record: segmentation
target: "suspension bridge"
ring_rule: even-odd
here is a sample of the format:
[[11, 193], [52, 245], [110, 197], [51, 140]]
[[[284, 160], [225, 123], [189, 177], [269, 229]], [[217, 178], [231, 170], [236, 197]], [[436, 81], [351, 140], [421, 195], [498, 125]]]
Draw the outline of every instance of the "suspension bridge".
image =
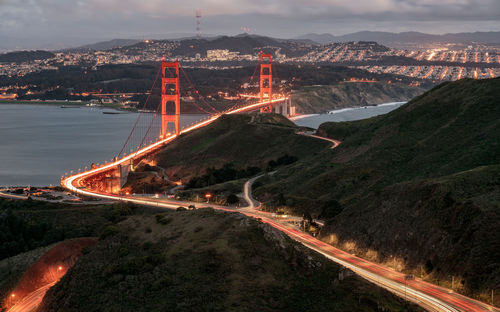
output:
[[[140, 113], [120, 152], [112, 161], [100, 165], [94, 164], [88, 169], [61, 177], [61, 185], [73, 192], [92, 197], [128, 202], [144, 205], [173, 209], [194, 203], [122, 194], [121, 189], [125, 182], [128, 174], [133, 168], [179, 136], [208, 125], [223, 115], [256, 111], [277, 113], [289, 116], [293, 111], [289, 96], [273, 96], [273, 88], [272, 55], [260, 53], [260, 91], [255, 102], [238, 104], [223, 111], [219, 111], [201, 96], [197, 89], [192, 84], [178, 61], [168, 62], [163, 59], [152, 89], [161, 77], [161, 100], [154, 113]], [[250, 206], [242, 209], [211, 204], [200, 205], [196, 203], [198, 208], [206, 206], [225, 211], [236, 211], [260, 220], [281, 231], [305, 246], [318, 252], [335, 262], [353, 271], [360, 276], [386, 289], [399, 296], [415, 303], [430, 311], [500, 311], [496, 308], [446, 289], [406, 275], [381, 265], [367, 261], [338, 249], [300, 231], [286, 222], [273, 218], [267, 213], [254, 209], [253, 199], [247, 199]], [[200, 111], [206, 114], [204, 118], [193, 124], [183, 126], [181, 112], [180, 73], [189, 86], [200, 100], [196, 105]], [[250, 182], [245, 185], [245, 194], [252, 194], [248, 189]], [[148, 98], [144, 105], [145, 108], [150, 99]]]
[[[98, 193], [121, 194], [121, 189], [125, 183], [129, 172], [142, 161], [157, 152], [166, 144], [180, 135], [208, 125], [224, 114], [234, 114], [256, 111], [277, 113], [289, 117], [294, 111], [289, 97], [279, 95], [273, 96], [273, 70], [272, 55], [260, 53], [260, 61], [251, 77], [250, 84], [254, 80], [256, 71], [260, 65], [260, 90], [255, 102], [238, 103], [230, 108], [222, 111], [218, 110], [203, 97], [190, 80], [184, 69], [178, 61], [167, 62], [163, 59], [152, 87], [132, 129], [118, 155], [110, 163], [98, 164], [93, 164], [82, 172], [77, 172], [61, 177], [61, 184], [74, 190], [84, 190]], [[200, 120], [192, 124], [184, 125], [181, 114], [181, 73], [191, 92], [198, 98], [199, 102], [189, 101], [204, 115]], [[157, 82], [161, 82], [161, 99], [152, 114], [145, 111], [145, 107], [151, 106], [150, 99]]]

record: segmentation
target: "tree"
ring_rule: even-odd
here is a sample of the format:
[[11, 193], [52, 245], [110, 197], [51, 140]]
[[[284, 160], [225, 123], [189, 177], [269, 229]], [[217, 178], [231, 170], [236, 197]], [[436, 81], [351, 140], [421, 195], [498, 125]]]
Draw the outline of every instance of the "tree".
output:
[[226, 202], [231, 205], [234, 204], [238, 203], [239, 202], [239, 198], [234, 194], [232, 193], [227, 196]]
[[312, 222], [312, 217], [309, 211], [310, 210], [306, 210], [303, 215], [303, 219], [307, 221]]
[[324, 219], [329, 219], [333, 218], [343, 211], [343, 207], [341, 205], [337, 200], [333, 199], [328, 201], [323, 204], [320, 214], [317, 218]]

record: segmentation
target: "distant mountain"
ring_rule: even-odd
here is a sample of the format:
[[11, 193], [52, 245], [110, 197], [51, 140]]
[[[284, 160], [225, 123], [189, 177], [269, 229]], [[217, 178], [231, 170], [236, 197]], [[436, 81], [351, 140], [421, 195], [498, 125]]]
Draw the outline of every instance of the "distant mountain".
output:
[[176, 56], [185, 56], [192, 57], [198, 54], [205, 55], [207, 50], [225, 49], [243, 54], [253, 54], [259, 51], [273, 52], [277, 51], [288, 56], [301, 56], [311, 51], [309, 45], [313, 43], [311, 40], [295, 39], [278, 39], [257, 35], [242, 34], [235, 36], [220, 36], [209, 38], [191, 38], [172, 40], [153, 40], [149, 43], [141, 42], [131, 46], [127, 46], [124, 50], [128, 53], [140, 53], [149, 46], [156, 45], [158, 51], [164, 50], [165, 43], [176, 41], [175, 47], [165, 51], [165, 54]]
[[369, 31], [361, 31], [340, 36], [336, 36], [329, 34], [307, 34], [294, 39], [308, 39], [323, 44], [335, 42], [362, 41], [373, 41], [390, 46], [396, 44], [406, 43], [421, 44], [437, 42], [448, 43], [460, 43], [465, 44], [474, 42], [491, 44], [496, 43], [500, 43], [500, 32], [485, 32], [463, 33], [436, 35], [417, 32], [404, 32], [398, 33]]
[[253, 54], [256, 49], [264, 49], [267, 47], [277, 47], [288, 51], [288, 45], [273, 38], [253, 35], [239, 35], [237, 36], [223, 36], [210, 39], [192, 39], [182, 40], [180, 46], [174, 51], [174, 55], [188, 55], [200, 52], [204, 53], [208, 50], [217, 49], [226, 49], [239, 52], [243, 54]]
[[53, 53], [47, 51], [39, 50], [34, 51], [21, 51], [11, 52], [3, 54], [0, 54], [0, 63], [4, 62], [5, 63], [19, 63], [31, 61], [36, 60], [41, 60], [51, 58], [55, 56]]
[[335, 42], [339, 42], [335, 36], [331, 34], [326, 33], [320, 34], [313, 33], [309, 33], [295, 38], [293, 39], [306, 40], [310, 40], [317, 43], [322, 44], [326, 44]]
[[130, 46], [138, 43], [142, 41], [143, 40], [135, 39], [114, 39], [112, 40], [99, 42], [78, 47], [74, 48], [66, 49], [66, 51], [83, 51], [90, 50], [97, 51], [108, 50], [121, 47]]

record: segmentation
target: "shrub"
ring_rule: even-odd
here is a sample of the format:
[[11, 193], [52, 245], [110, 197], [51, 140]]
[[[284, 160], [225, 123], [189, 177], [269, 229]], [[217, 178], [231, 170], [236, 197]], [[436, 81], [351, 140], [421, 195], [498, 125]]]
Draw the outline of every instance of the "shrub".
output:
[[156, 222], [159, 224], [165, 225], [169, 224], [172, 220], [172, 219], [163, 215], [159, 214], [158, 214], [154, 217], [156, 218]]
[[103, 239], [116, 235], [119, 231], [117, 227], [113, 225], [109, 225], [105, 227], [104, 228], [101, 232], [100, 237], [100, 239]]
[[226, 202], [229, 204], [235, 204], [239, 202], [239, 198], [234, 194], [232, 193], [227, 197]]
[[320, 213], [318, 217], [318, 218], [323, 219], [329, 219], [333, 218], [344, 210], [340, 203], [336, 200], [330, 200], [323, 204], [323, 205]]

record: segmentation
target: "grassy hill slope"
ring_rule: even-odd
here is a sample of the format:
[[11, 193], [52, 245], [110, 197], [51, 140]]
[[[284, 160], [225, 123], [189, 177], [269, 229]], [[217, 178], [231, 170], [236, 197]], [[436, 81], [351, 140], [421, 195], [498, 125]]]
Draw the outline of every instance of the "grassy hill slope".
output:
[[286, 154], [302, 159], [311, 156], [327, 147], [329, 143], [319, 140], [310, 138], [295, 134], [298, 129], [294, 124], [281, 115], [273, 114], [244, 114], [240, 115], [230, 115], [224, 116], [207, 127], [184, 135], [167, 146], [154, 157], [158, 165], [164, 168], [170, 176], [177, 176], [185, 180], [197, 175], [203, 174], [207, 168], [219, 168], [228, 163], [232, 163], [235, 169], [242, 169], [253, 166], [265, 169], [270, 160], [274, 160]]
[[170, 212], [154, 216], [134, 216], [120, 223], [91, 250], [81, 258], [62, 280], [47, 293], [40, 311], [252, 311], [392, 311], [415, 310], [411, 306], [405, 308], [401, 301], [388, 293], [354, 276], [339, 279], [339, 267], [325, 258], [313, 253], [267, 225], [239, 214], [217, 212], [210, 209], [203, 209], [196, 211]]
[[491, 289], [500, 289], [500, 206], [500, 79], [477, 80], [468, 79], [442, 84], [389, 114], [359, 121], [323, 124], [317, 132], [343, 141], [339, 148], [321, 153], [311, 161], [299, 161], [286, 170], [281, 170], [273, 177], [262, 181], [263, 185], [255, 191], [271, 207], [276, 205], [277, 197], [299, 213], [307, 210], [328, 220], [327, 225], [320, 234], [324, 240], [381, 262], [385, 262], [431, 279], [451, 282], [450, 274], [455, 276], [455, 289], [479, 296]]

